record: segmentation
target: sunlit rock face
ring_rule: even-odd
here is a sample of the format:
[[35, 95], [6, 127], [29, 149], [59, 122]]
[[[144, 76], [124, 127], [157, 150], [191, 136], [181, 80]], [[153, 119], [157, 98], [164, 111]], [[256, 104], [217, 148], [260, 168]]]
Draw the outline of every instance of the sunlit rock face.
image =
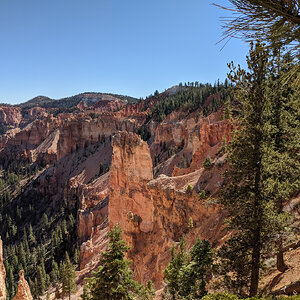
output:
[[109, 221], [111, 225], [119, 223], [128, 239], [135, 232], [140, 231], [146, 233], [151, 232], [153, 225], [153, 204], [146, 184], [153, 178], [152, 161], [149, 148], [146, 142], [142, 141], [138, 135], [130, 132], [119, 132], [112, 139], [113, 152], [111, 169], [110, 174], [110, 190], [109, 213]]
[[[163, 271], [170, 259], [170, 249], [174, 243], [179, 241], [181, 236], [185, 235], [189, 244], [194, 243], [197, 237], [205, 238], [215, 244], [221, 241], [223, 237], [222, 228], [223, 220], [225, 216], [220, 207], [216, 205], [205, 207], [196, 192], [186, 193], [186, 185], [191, 184], [196, 187], [204, 171], [203, 169], [183, 176], [171, 177], [160, 175], [157, 179], [153, 179], [152, 162], [148, 145], [135, 134], [126, 132], [120, 132], [112, 138], [113, 153], [110, 178], [110, 194], [108, 216], [110, 227], [119, 222], [123, 230], [123, 236], [131, 248], [127, 256], [133, 261], [134, 274], [137, 280], [144, 283], [151, 279], [159, 287], [163, 279]], [[194, 225], [191, 226], [191, 219]]]
[[29, 286], [24, 276], [24, 272], [22, 269], [19, 273], [19, 280], [18, 285], [17, 292], [13, 300], [33, 300]]

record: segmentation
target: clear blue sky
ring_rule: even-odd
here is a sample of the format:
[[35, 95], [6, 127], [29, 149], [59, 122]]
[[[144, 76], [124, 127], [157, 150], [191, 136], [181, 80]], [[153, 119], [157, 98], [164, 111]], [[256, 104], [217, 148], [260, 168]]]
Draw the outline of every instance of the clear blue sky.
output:
[[[0, 102], [17, 103], [26, 101], [38, 95], [44, 95], [53, 98], [59, 98], [87, 91], [119, 93], [139, 97], [145, 97], [157, 89], [161, 91], [180, 82], [197, 81], [214, 83], [217, 79], [224, 80], [227, 72], [227, 62], [233, 60], [244, 65], [248, 46], [239, 40], [231, 40], [221, 52], [221, 46], [216, 44], [221, 38], [220, 16], [224, 16], [225, 12], [211, 5], [211, 0], [25, 0], [0, 0]], [[228, 0], [213, 0], [218, 3], [226, 4]]]

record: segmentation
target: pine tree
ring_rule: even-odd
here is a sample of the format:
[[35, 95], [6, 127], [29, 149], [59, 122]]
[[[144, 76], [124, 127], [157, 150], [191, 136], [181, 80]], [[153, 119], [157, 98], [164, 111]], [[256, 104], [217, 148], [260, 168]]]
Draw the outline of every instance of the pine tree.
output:
[[[291, 59], [289, 55], [280, 56], [280, 51], [274, 51], [274, 62], [271, 69], [271, 75], [268, 81], [268, 95], [274, 100], [270, 102], [265, 119], [265, 125], [270, 132], [268, 142], [268, 154], [265, 161], [266, 171], [266, 180], [269, 188], [265, 191], [267, 197], [274, 201], [280, 215], [282, 214], [283, 204], [296, 192], [300, 190], [300, 159], [299, 155], [300, 151], [300, 113], [299, 109], [300, 105], [300, 90], [295, 88], [291, 83], [284, 83], [282, 79], [291, 67]], [[283, 273], [288, 267], [284, 262], [283, 253], [283, 242], [286, 235], [285, 230], [278, 232], [278, 237], [275, 241], [278, 250], [277, 255], [277, 269]]]
[[44, 262], [42, 261], [41, 265], [38, 266], [37, 271], [37, 276], [36, 278], [38, 282], [38, 285], [36, 286], [38, 295], [41, 296], [44, 294], [46, 287], [46, 275], [45, 271]]
[[206, 284], [207, 278], [208, 273], [211, 269], [213, 261], [213, 253], [210, 245], [208, 241], [202, 240], [198, 238], [196, 242], [193, 246], [189, 252], [190, 259], [188, 263], [181, 269], [179, 273], [180, 277], [180, 295], [186, 297], [186, 299], [199, 299], [207, 294], [206, 288]]
[[[300, 46], [299, 42], [300, 38], [299, 32], [300, 28], [300, 6], [298, 0], [291, 0], [287, 1], [277, 0], [229, 0], [233, 7], [230, 7], [229, 10], [234, 12], [233, 17], [226, 18], [223, 23], [224, 33], [224, 40], [234, 37], [253, 42], [257, 40], [266, 42], [272, 49], [282, 49], [286, 48], [288, 52], [294, 56], [296, 63], [289, 71], [284, 78], [289, 81], [293, 77], [293, 84], [299, 88], [300, 84], [300, 66], [299, 62]], [[228, 9], [222, 6], [216, 5], [223, 9]]]
[[76, 291], [76, 276], [75, 269], [69, 258], [69, 256], [67, 252], [66, 253], [66, 259], [63, 265], [62, 266], [61, 278], [62, 288], [62, 294], [63, 296], [67, 296], [68, 294], [69, 300], [71, 299], [71, 294], [75, 293]]
[[100, 265], [98, 271], [94, 272], [92, 278], [87, 279], [90, 292], [91, 300], [97, 300], [101, 299], [106, 300], [119, 300], [134, 299], [134, 294], [140, 294], [142, 286], [133, 280], [133, 273], [129, 268], [130, 261], [125, 259], [125, 254], [129, 248], [121, 237], [122, 230], [119, 225], [115, 225], [108, 234], [109, 242], [106, 252], [103, 253], [103, 256], [100, 260]]
[[268, 41], [274, 44], [282, 46], [290, 46], [293, 50], [299, 51], [299, 44], [295, 43], [299, 40], [300, 16], [300, 10], [299, 1], [295, 0], [288, 1], [276, 0], [229, 0], [233, 6], [232, 10], [236, 13], [232, 18], [227, 18], [224, 23], [225, 32], [224, 33], [225, 37], [236, 37], [254, 41], [258, 39], [262, 41]]
[[180, 271], [182, 268], [187, 262], [188, 257], [185, 251], [186, 243], [185, 239], [181, 238], [179, 246], [179, 250], [176, 254], [176, 249], [174, 245], [171, 249], [171, 254], [172, 258], [165, 270], [165, 279], [167, 283], [167, 287], [168, 291], [171, 295], [172, 299], [175, 300], [179, 292], [180, 288]]
[[198, 238], [196, 242], [188, 252], [185, 251], [186, 241], [182, 238], [180, 242], [178, 254], [175, 251], [175, 247], [171, 247], [172, 258], [165, 271], [165, 278], [167, 285], [165, 293], [169, 293], [173, 300], [178, 299], [200, 299], [207, 293], [206, 288], [207, 277], [208, 273], [211, 269], [213, 261], [213, 253], [208, 241]]
[[228, 174], [231, 182], [224, 191], [222, 198], [222, 202], [229, 214], [229, 228], [234, 230], [236, 234], [226, 242], [219, 253], [222, 258], [222, 268], [225, 273], [231, 270], [231, 276], [225, 276], [225, 283], [231, 290], [243, 295], [249, 291], [250, 296], [257, 295], [260, 268], [262, 258], [271, 236], [277, 233], [284, 227], [285, 219], [275, 208], [275, 202], [266, 194], [273, 186], [268, 180], [268, 163], [270, 163], [268, 155], [270, 130], [266, 121], [266, 115], [268, 115], [268, 109], [273, 100], [268, 93], [267, 84], [270, 64], [269, 53], [261, 44], [257, 43], [255, 47], [251, 45], [250, 54], [247, 58], [249, 73], [240, 68], [236, 69], [232, 66], [232, 70], [229, 76], [232, 81], [236, 83], [236, 91], [235, 96], [243, 105], [241, 122], [228, 147], [228, 159], [230, 167]]

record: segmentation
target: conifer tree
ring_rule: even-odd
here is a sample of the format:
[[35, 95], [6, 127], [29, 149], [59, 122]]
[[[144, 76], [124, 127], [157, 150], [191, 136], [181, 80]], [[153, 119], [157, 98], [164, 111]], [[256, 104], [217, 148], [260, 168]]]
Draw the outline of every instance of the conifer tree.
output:
[[[281, 58], [280, 51], [274, 51], [273, 56], [274, 56], [273, 63], [270, 70], [271, 75], [268, 81], [268, 95], [272, 100], [269, 104], [265, 118], [265, 126], [270, 133], [268, 139], [268, 145], [265, 163], [267, 175], [265, 179], [268, 185], [268, 190], [265, 191], [267, 197], [274, 201], [279, 213], [282, 213], [284, 202], [288, 200], [294, 193], [300, 190], [300, 109], [300, 90], [295, 88], [293, 84], [285, 82], [282, 79], [285, 75], [292, 68], [290, 56], [285, 54]], [[282, 249], [284, 238], [286, 234], [283, 230], [278, 233], [278, 237], [275, 241], [278, 250], [277, 255], [277, 269], [283, 273], [288, 267], [284, 262]]]
[[45, 271], [44, 262], [42, 261], [41, 265], [38, 266], [37, 271], [37, 276], [36, 278], [38, 282], [38, 285], [36, 286], [38, 295], [41, 296], [44, 294], [46, 287], [46, 275]]
[[92, 278], [87, 279], [90, 292], [91, 300], [97, 300], [101, 299], [106, 300], [130, 300], [134, 299], [134, 294], [140, 294], [142, 286], [133, 279], [133, 273], [129, 267], [130, 261], [125, 259], [125, 254], [129, 248], [121, 237], [122, 230], [119, 225], [115, 225], [108, 234], [109, 241], [107, 249], [103, 254], [100, 260], [100, 265], [98, 271], [94, 272]]
[[61, 297], [61, 296], [58, 285], [57, 284], [55, 291], [55, 299], [60, 299]]
[[69, 299], [70, 300], [71, 298], [71, 294], [75, 293], [76, 291], [76, 278], [75, 269], [69, 258], [69, 256], [67, 252], [66, 253], [66, 259], [63, 265], [62, 266], [61, 278], [62, 288], [62, 295], [64, 296], [68, 295]]
[[207, 294], [206, 287], [207, 276], [212, 267], [213, 259], [213, 253], [210, 245], [208, 241], [202, 240], [198, 238], [196, 242], [193, 246], [189, 252], [189, 262], [181, 269], [179, 273], [180, 277], [180, 294], [188, 299], [199, 299]]
[[206, 288], [207, 275], [211, 269], [213, 261], [213, 253], [208, 241], [198, 238], [196, 242], [188, 252], [185, 251], [186, 241], [182, 238], [180, 242], [178, 254], [175, 251], [175, 247], [171, 248], [172, 259], [165, 270], [165, 279], [167, 283], [167, 288], [165, 292], [166, 294], [170, 294], [172, 300], [181, 299], [200, 299], [207, 293]]
[[185, 251], [186, 243], [185, 239], [181, 238], [179, 246], [179, 250], [176, 254], [176, 249], [174, 245], [171, 249], [171, 254], [172, 258], [165, 270], [165, 279], [167, 283], [167, 287], [168, 291], [171, 295], [172, 299], [175, 300], [179, 292], [180, 286], [180, 271], [187, 262], [188, 257]]
[[290, 70], [286, 73], [285, 80], [289, 81], [293, 78], [293, 84], [299, 88], [300, 84], [300, 66], [299, 62], [300, 46], [300, 37], [299, 33], [300, 27], [300, 7], [299, 0], [228, 0], [234, 7], [226, 8], [216, 4], [217, 6], [234, 12], [233, 17], [225, 18], [223, 23], [224, 33], [224, 39], [228, 39], [234, 37], [253, 42], [257, 40], [266, 42], [271, 49], [281, 49], [286, 48], [288, 52], [294, 56], [296, 62]]
[[235, 233], [222, 248], [219, 253], [222, 258], [222, 269], [224, 273], [231, 271], [230, 277], [225, 275], [225, 284], [234, 292], [243, 295], [249, 293], [251, 297], [257, 294], [261, 261], [270, 239], [284, 228], [286, 220], [282, 214], [276, 210], [275, 201], [267, 194], [273, 187], [273, 183], [268, 180], [270, 130], [266, 118], [269, 114], [268, 110], [273, 100], [269, 95], [268, 82], [270, 66], [269, 52], [258, 42], [255, 46], [251, 45], [250, 53], [247, 59], [249, 72], [235, 67], [231, 64], [232, 69], [229, 77], [236, 85], [235, 98], [242, 104], [242, 116], [239, 128], [234, 134], [228, 148], [228, 159], [230, 167], [228, 174], [231, 181], [224, 191], [221, 200], [229, 214], [229, 226]]

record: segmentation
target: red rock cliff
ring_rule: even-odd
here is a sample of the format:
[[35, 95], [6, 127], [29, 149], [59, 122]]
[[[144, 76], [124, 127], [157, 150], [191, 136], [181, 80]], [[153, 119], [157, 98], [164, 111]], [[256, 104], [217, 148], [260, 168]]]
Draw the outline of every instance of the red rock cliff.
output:
[[136, 231], [138, 226], [140, 231], [146, 233], [151, 232], [153, 225], [153, 202], [149, 194], [147, 183], [153, 178], [152, 163], [149, 148], [146, 142], [142, 141], [136, 134], [129, 132], [119, 132], [112, 139], [113, 153], [110, 176], [110, 190], [109, 213], [109, 221], [111, 225], [119, 222], [124, 231], [125, 235], [129, 238], [129, 234]]
[[[215, 244], [222, 240], [223, 235], [221, 231], [224, 217], [221, 209], [216, 205], [204, 206], [196, 192], [186, 193], [187, 184], [196, 185], [204, 170], [199, 170], [187, 175], [175, 177], [170, 177], [163, 175], [156, 179], [152, 179], [152, 162], [148, 145], [133, 133], [120, 132], [112, 139], [113, 153], [110, 182], [109, 219], [110, 226], [119, 222], [123, 229], [125, 238], [131, 248], [128, 255], [133, 262], [133, 266], [135, 277], [139, 282], [145, 282], [151, 279], [158, 287], [162, 284], [163, 276], [163, 271], [170, 259], [170, 249], [174, 242], [178, 242], [181, 236], [185, 235], [189, 244], [193, 244], [198, 236], [209, 240]], [[189, 226], [192, 218], [193, 226]]]

